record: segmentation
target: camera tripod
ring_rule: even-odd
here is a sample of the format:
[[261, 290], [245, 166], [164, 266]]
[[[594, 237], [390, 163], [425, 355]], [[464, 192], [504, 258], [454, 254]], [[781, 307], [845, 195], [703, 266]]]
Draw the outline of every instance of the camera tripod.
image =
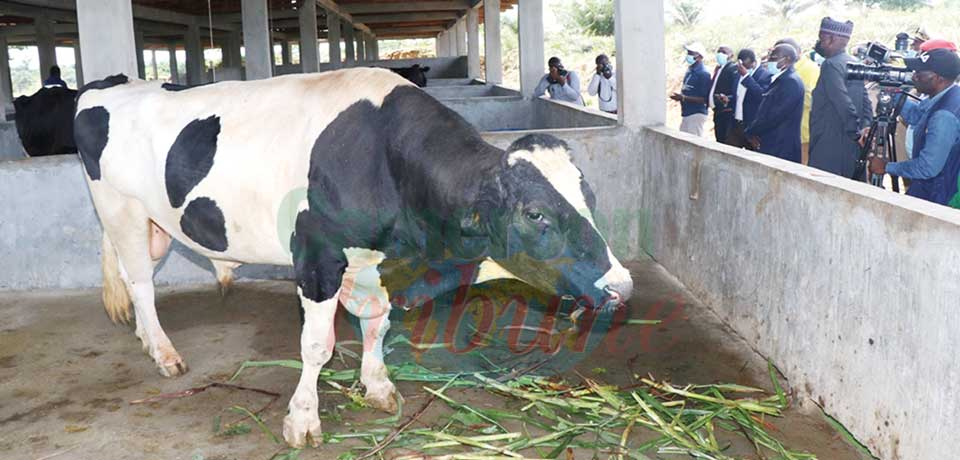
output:
[[[877, 187], [883, 188], [884, 175], [868, 173], [869, 156], [876, 156], [884, 159], [888, 162], [894, 162], [898, 161], [896, 138], [897, 120], [908, 97], [916, 98], [901, 87], [881, 86], [881, 91], [877, 101], [876, 113], [872, 121], [865, 141], [852, 179], [860, 181], [866, 181]], [[893, 192], [900, 193], [900, 181], [898, 177], [891, 175]]]

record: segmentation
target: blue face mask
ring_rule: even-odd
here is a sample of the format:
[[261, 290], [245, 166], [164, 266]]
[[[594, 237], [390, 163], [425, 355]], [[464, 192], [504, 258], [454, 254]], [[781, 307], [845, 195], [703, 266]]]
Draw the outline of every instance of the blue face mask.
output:
[[780, 70], [777, 66], [777, 62], [773, 61], [766, 63], [766, 70], [771, 74], [776, 74], [780, 72]]
[[691, 55], [687, 55], [685, 58], [685, 61], [687, 65], [693, 65], [696, 61], [695, 57]]
[[729, 59], [727, 55], [723, 53], [717, 53], [716, 58], [717, 64], [722, 67], [726, 65], [727, 64]]

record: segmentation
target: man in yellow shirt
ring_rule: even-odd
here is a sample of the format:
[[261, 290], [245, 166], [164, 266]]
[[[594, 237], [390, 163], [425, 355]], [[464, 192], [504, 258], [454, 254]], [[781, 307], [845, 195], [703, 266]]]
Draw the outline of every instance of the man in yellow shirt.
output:
[[794, 65], [794, 69], [800, 78], [804, 85], [805, 90], [803, 114], [801, 124], [801, 132], [800, 134], [801, 142], [802, 164], [808, 164], [809, 156], [810, 130], [810, 114], [812, 103], [812, 92], [817, 83], [820, 73], [820, 68], [816, 63], [803, 54], [798, 42], [791, 38], [785, 38], [778, 41], [775, 46], [782, 44], [787, 44], [793, 46], [797, 51], [799, 59]]

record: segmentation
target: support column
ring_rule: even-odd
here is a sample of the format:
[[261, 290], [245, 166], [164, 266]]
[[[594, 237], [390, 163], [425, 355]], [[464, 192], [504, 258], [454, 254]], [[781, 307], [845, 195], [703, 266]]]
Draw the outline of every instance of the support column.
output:
[[476, 8], [472, 8], [467, 11], [466, 20], [468, 68], [468, 78], [480, 78], [481, 74], [480, 70], [479, 39], [479, 13]]
[[443, 53], [444, 49], [443, 45], [444, 39], [442, 32], [435, 37], [435, 55], [438, 57], [443, 57]]
[[45, 14], [42, 14], [35, 18], [35, 28], [37, 36], [37, 40], [40, 70], [42, 80], [46, 79], [50, 76], [49, 71], [52, 66], [57, 65], [55, 48], [56, 46], [56, 40], [53, 20]]
[[185, 38], [186, 70], [186, 81], [188, 85], [198, 85], [204, 83], [205, 77], [205, 68], [202, 48], [200, 39], [199, 26], [195, 24], [188, 26]]
[[616, 62], [618, 108], [620, 123], [629, 128], [638, 129], [644, 126], [663, 125], [666, 120], [666, 80], [665, 67], [666, 63], [664, 35], [664, 2], [653, 1], [615, 0]]
[[141, 79], [145, 79], [146, 75], [144, 53], [144, 35], [142, 30], [137, 29], [135, 24], [135, 48], [138, 70], [138, 77]]
[[500, 0], [484, 0], [484, 18], [485, 62], [485, 80], [490, 83], [498, 84], [503, 82], [502, 47], [500, 29], [501, 20], [500, 15]]
[[368, 61], [375, 61], [380, 60], [375, 51], [375, 45], [377, 42], [377, 38], [371, 34], [366, 36], [365, 45], [365, 56]]
[[354, 65], [356, 61], [356, 56], [354, 47], [355, 43], [354, 35], [355, 37], [354, 29], [351, 23], [344, 20], [342, 23], [345, 47], [345, 66], [349, 67]]
[[372, 36], [372, 47], [374, 60], [380, 60], [379, 47], [379, 40], [376, 36]]
[[292, 64], [291, 50], [290, 43], [285, 37], [281, 42], [281, 59], [282, 65], [286, 66]]
[[224, 64], [227, 67], [231, 67], [238, 68], [243, 67], [243, 59], [241, 54], [242, 40], [242, 35], [240, 30], [236, 30], [228, 32], [226, 43], [226, 49], [223, 50]]
[[0, 37], [0, 116], [5, 115], [6, 110], [12, 107], [12, 85], [9, 61], [8, 43], [6, 37]]
[[[545, 71], [543, 12], [543, 0], [525, 0], [519, 3], [518, 19], [519, 25], [520, 71], [520, 80], [521, 92], [524, 97], [532, 97], [535, 88]], [[663, 3], [656, 1], [652, 2], [636, 2], [639, 3]]]
[[457, 38], [456, 28], [456, 24], [447, 30], [448, 46], [448, 50], [449, 52], [448, 57], [453, 57], [457, 55], [457, 44], [456, 36]]
[[266, 0], [241, 0], [243, 40], [245, 46], [246, 72], [246, 80], [253, 80], [270, 78], [273, 74], [273, 62], [271, 58], [272, 47], [268, 23], [268, 8]]
[[156, 51], [154, 48], [152, 51], [151, 49], [152, 67], [153, 79], [155, 80], [159, 80], [158, 67]]
[[328, 40], [330, 62], [331, 68], [336, 69], [340, 68], [342, 66], [341, 47], [341, 23], [339, 18], [328, 11], [327, 12]]
[[319, 58], [317, 16], [317, 9], [315, 1], [305, 1], [299, 11], [300, 43], [300, 62], [303, 73], [315, 73], [319, 71]]
[[108, 76], [117, 74], [136, 75], [137, 67], [134, 42], [132, 4], [130, 0], [103, 0], [99, 1], [85, 1], [77, 3], [77, 13], [79, 36], [82, 57], [83, 73], [88, 81], [100, 80]]
[[181, 80], [179, 74], [177, 56], [177, 47], [175, 42], [170, 42], [168, 45], [169, 60], [169, 64], [171, 79], [171, 83], [180, 84]]
[[76, 83], [78, 88], [84, 85], [84, 78], [82, 68], [82, 58], [80, 49], [79, 40], [75, 41], [73, 46], [75, 58], [75, 69]]
[[456, 23], [456, 41], [457, 45], [456, 52], [458, 56], [467, 56], [467, 33], [466, 20], [462, 18]]

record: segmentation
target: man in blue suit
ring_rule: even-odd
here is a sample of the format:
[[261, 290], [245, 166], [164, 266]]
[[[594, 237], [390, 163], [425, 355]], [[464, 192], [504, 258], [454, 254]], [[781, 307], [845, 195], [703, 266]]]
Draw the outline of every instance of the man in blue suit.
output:
[[794, 69], [794, 65], [798, 59], [797, 51], [791, 44], [780, 44], [772, 50], [766, 64], [766, 70], [772, 74], [770, 85], [762, 100], [755, 118], [745, 131], [748, 145], [754, 150], [797, 163], [801, 163], [801, 142], [800, 129], [803, 113], [805, 89], [802, 81]]
[[765, 92], [770, 83], [771, 75], [757, 63], [755, 52], [750, 49], [742, 49], [738, 55], [738, 76], [735, 80], [734, 85], [729, 94], [733, 96], [728, 104], [734, 107], [734, 124], [727, 137], [727, 144], [736, 147], [748, 147], [744, 131], [754, 120]]

